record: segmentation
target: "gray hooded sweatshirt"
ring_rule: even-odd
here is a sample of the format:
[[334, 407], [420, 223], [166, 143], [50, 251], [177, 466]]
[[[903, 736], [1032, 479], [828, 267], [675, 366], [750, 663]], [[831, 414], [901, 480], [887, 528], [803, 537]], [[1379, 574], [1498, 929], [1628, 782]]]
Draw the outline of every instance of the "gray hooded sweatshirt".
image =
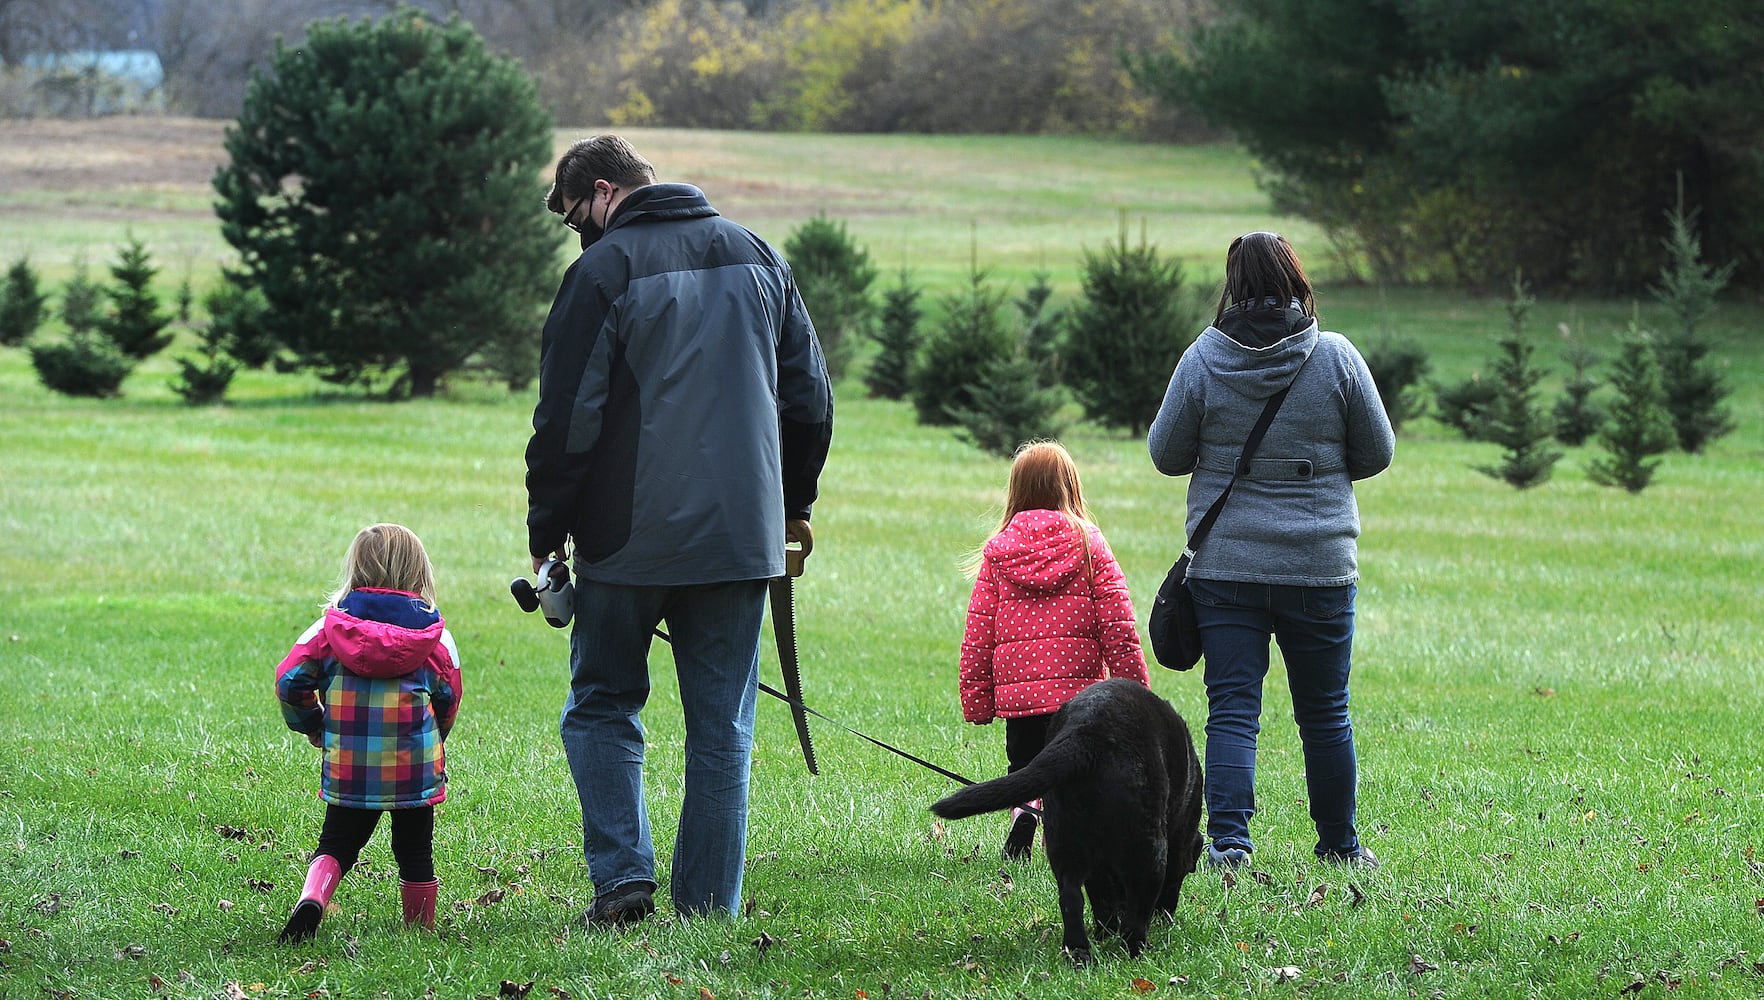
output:
[[1181, 356], [1147, 439], [1155, 467], [1168, 476], [1193, 474], [1188, 487], [1185, 538], [1229, 482], [1247, 437], [1270, 396], [1289, 383], [1292, 388], [1245, 474], [1239, 478], [1217, 521], [1191, 561], [1191, 578], [1311, 587], [1341, 586], [1357, 581], [1356, 541], [1361, 529], [1352, 483], [1384, 471], [1392, 461], [1396, 439], [1364, 359], [1343, 335], [1325, 331], [1293, 304], [1284, 309], [1262, 305], [1252, 311], [1233, 306]]

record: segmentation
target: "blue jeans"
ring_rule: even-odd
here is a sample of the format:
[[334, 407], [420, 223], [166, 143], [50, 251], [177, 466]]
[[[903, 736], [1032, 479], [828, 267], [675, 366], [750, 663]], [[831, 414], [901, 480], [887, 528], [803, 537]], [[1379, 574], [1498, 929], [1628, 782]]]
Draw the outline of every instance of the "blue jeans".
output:
[[677, 915], [736, 911], [741, 898], [761, 623], [765, 605], [765, 580], [673, 587], [622, 586], [597, 583], [577, 577], [571, 647], [571, 689], [560, 723], [561, 737], [581, 804], [585, 858], [598, 895], [633, 881], [655, 882], [655, 856], [643, 790], [645, 732], [639, 717], [651, 689], [647, 661], [655, 626], [667, 622], [685, 721], [685, 786], [671, 869], [671, 898]]
[[1209, 698], [1205, 766], [1208, 834], [1215, 847], [1253, 850], [1248, 824], [1255, 811], [1254, 779], [1264, 680], [1270, 665], [1269, 636], [1278, 641], [1286, 666], [1296, 722], [1302, 742], [1310, 813], [1319, 838], [1313, 850], [1319, 855], [1350, 855], [1360, 846], [1355, 828], [1357, 763], [1349, 711], [1349, 680], [1356, 586], [1304, 587], [1189, 579], [1205, 658], [1204, 678]]

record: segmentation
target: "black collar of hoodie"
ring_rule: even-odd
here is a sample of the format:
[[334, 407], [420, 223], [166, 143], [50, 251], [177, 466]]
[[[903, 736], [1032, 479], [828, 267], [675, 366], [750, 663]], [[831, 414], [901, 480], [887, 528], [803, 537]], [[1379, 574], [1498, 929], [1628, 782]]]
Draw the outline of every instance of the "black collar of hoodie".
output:
[[1216, 327], [1229, 338], [1247, 348], [1261, 350], [1274, 345], [1311, 325], [1315, 318], [1306, 314], [1298, 301], [1294, 300], [1281, 309], [1271, 297], [1252, 303], [1239, 303], [1231, 305], [1218, 320]]

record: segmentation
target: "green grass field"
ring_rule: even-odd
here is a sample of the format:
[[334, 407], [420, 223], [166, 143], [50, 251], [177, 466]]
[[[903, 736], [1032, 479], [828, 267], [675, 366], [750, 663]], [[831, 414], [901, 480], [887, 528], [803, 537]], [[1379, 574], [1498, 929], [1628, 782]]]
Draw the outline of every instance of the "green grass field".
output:
[[[112, 402], [59, 399], [39, 387], [23, 350], [0, 353], [0, 997], [1133, 997], [1757, 997], [1764, 986], [1764, 766], [1758, 752], [1761, 561], [1757, 492], [1764, 483], [1764, 353], [1738, 302], [1718, 316], [1739, 429], [1699, 457], [1673, 455], [1638, 497], [1588, 483], [1586, 449], [1571, 450], [1548, 484], [1522, 494], [1471, 469], [1498, 456], [1424, 419], [1404, 428], [1393, 469], [1359, 488], [1365, 530], [1354, 692], [1364, 836], [1386, 868], [1358, 875], [1314, 863], [1299, 749], [1282, 681], [1271, 680], [1264, 726], [1255, 872], [1230, 887], [1203, 869], [1140, 960], [1104, 943], [1092, 967], [1072, 971], [1058, 955], [1058, 912], [1046, 864], [1001, 864], [1002, 816], [938, 825], [926, 809], [951, 783], [822, 722], [815, 725], [822, 775], [806, 775], [784, 706], [761, 704], [744, 916], [591, 934], [574, 922], [589, 897], [573, 793], [555, 729], [567, 681], [565, 638], [508, 599], [507, 581], [525, 570], [522, 459], [532, 399], [458, 379], [438, 399], [385, 405], [298, 378], [250, 373], [222, 408], [188, 409], [165, 387], [172, 361], [154, 358]], [[715, 199], [774, 239], [823, 206], [889, 264], [901, 253], [925, 276], [965, 274], [971, 231], [1002, 277], [1074, 266], [1075, 248], [1113, 238], [1118, 205], [1147, 214], [1151, 240], [1203, 266], [1237, 230], [1281, 224], [1309, 251], [1309, 228], [1263, 215], [1239, 154], [1063, 140], [822, 138], [673, 132], [637, 136], [658, 162], [685, 161]], [[809, 573], [797, 587], [807, 701], [834, 719], [977, 778], [1003, 771], [1002, 730], [961, 723], [954, 674], [967, 588], [959, 563], [994, 527], [1007, 465], [913, 421], [908, 404], [866, 400], [856, 379], [843, 383]], [[270, 689], [274, 664], [317, 612], [354, 530], [377, 519], [408, 523], [426, 540], [464, 663], [465, 701], [449, 750], [453, 782], [436, 827], [443, 911], [434, 937], [400, 928], [395, 873], [383, 832], [310, 946], [275, 945], [319, 828], [315, 753], [281, 724]], [[1157, 475], [1139, 441], [1081, 426], [1066, 438], [1143, 613], [1179, 542], [1182, 482]], [[1439, 292], [1324, 288], [1319, 300], [1327, 322], [1365, 346], [1388, 334], [1416, 339], [1451, 378], [1484, 364], [1505, 321], [1501, 303]], [[657, 649], [647, 780], [665, 876], [682, 772], [677, 694], [665, 648]], [[1557, 368], [1554, 324], [1576, 318], [1606, 352], [1628, 302], [1543, 302], [1532, 318], [1540, 360]], [[0, 259], [27, 249], [13, 236], [46, 212], [52, 193], [13, 183], [0, 198]], [[1153, 686], [1200, 728], [1206, 705], [1199, 677], [1154, 669]], [[110, 258], [120, 226], [95, 221], [63, 198], [93, 264]], [[192, 214], [166, 231], [183, 246], [218, 245], [211, 222]]]

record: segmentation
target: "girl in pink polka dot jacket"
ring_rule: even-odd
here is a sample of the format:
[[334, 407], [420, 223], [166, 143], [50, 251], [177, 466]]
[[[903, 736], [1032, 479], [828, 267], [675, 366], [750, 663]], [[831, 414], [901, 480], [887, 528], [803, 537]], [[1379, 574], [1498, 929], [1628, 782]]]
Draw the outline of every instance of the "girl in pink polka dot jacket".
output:
[[[959, 670], [960, 698], [965, 721], [983, 725], [1004, 718], [1008, 771], [1021, 769], [1043, 748], [1051, 714], [1085, 687], [1109, 677], [1126, 677], [1150, 686], [1136, 626], [1136, 616], [1124, 577], [1100, 530], [1089, 519], [1075, 462], [1062, 444], [1035, 440], [1020, 447], [1012, 463], [1001, 525], [968, 568], [975, 578], [968, 609]], [[1028, 858], [1037, 826], [1035, 813], [1017, 808], [1002, 854], [1007, 860]], [[1039, 802], [1024, 805], [1039, 810]]]

